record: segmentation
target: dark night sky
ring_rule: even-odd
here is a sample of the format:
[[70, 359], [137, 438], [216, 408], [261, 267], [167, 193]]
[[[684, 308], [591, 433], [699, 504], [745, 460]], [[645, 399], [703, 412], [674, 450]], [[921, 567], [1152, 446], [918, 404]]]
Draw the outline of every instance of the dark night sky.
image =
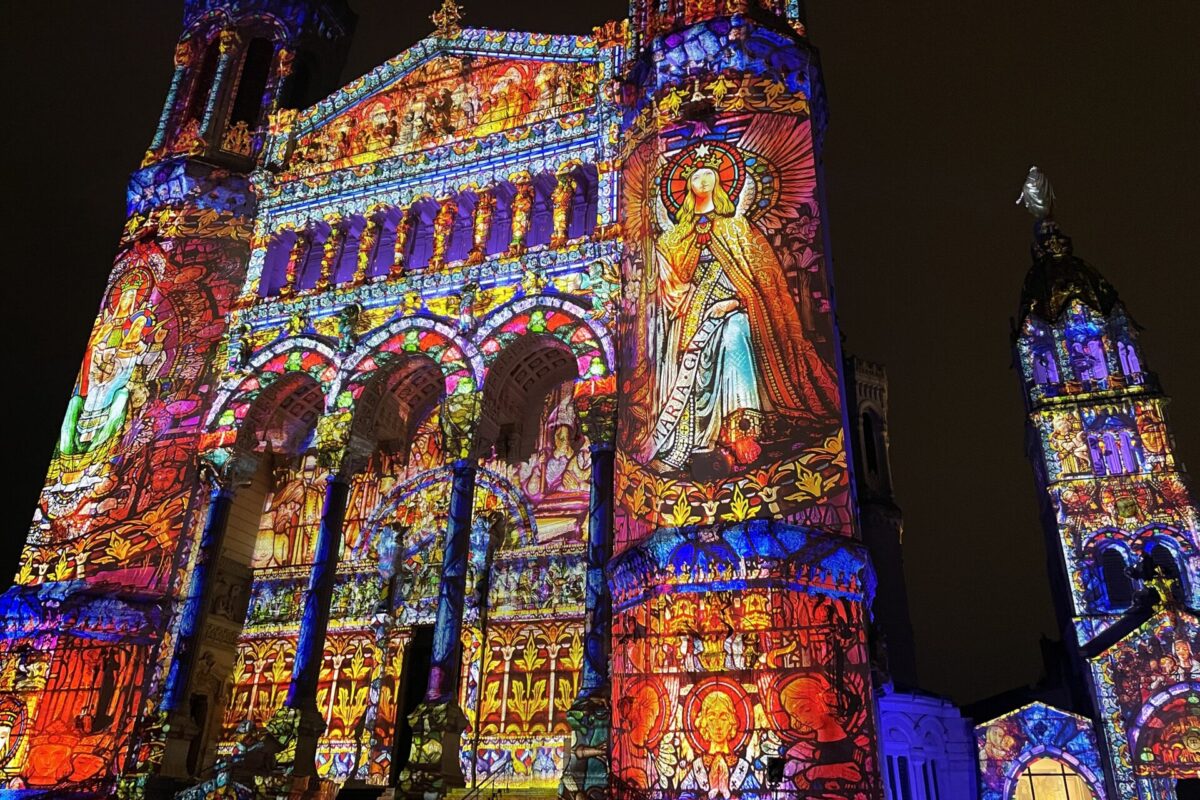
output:
[[[1195, 332], [1200, 289], [1195, 251], [1200, 213], [1200, 53], [1195, 44], [1200, 8], [1192, 3], [1055, 3], [1033, 0], [978, 2], [810, 3], [810, 34], [822, 52], [832, 117], [826, 148], [827, 185], [840, 318], [850, 351], [887, 364], [891, 380], [891, 442], [896, 491], [906, 516], [906, 564], [923, 684], [964, 703], [1038, 678], [1038, 636], [1055, 631], [1031, 475], [1023, 454], [1022, 407], [1007, 336], [1027, 264], [1031, 218], [1013, 204], [1028, 165], [1036, 162], [1052, 177], [1059, 199], [1059, 219], [1081, 255], [1105, 272], [1143, 326], [1149, 363], [1176, 399], [1173, 421], [1180, 455], [1200, 464], [1200, 339]], [[0, 12], [6, 123], [3, 127], [4, 240], [8, 274], [7, 463], [14, 476], [4, 505], [0, 573], [12, 574], [123, 223], [123, 186], [151, 137], [169, 80], [183, 4], [169, 0], [86, 3], [45, 0], [9, 4]], [[426, 35], [435, 1], [351, 0], [361, 19], [344, 78], [363, 73]], [[626, 12], [622, 2], [467, 2], [469, 25], [576, 33]]]

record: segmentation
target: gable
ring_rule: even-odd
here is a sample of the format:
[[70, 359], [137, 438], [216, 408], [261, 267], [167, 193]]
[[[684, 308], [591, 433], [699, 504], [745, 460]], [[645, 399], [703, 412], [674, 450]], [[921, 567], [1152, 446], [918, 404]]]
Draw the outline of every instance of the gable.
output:
[[598, 61], [479, 55], [442, 52], [418, 64], [395, 81], [363, 97], [298, 137], [290, 166], [303, 170], [319, 164], [331, 167], [368, 163], [384, 158], [468, 139], [512, 131], [538, 121], [553, 119], [580, 112], [596, 103], [601, 70]]

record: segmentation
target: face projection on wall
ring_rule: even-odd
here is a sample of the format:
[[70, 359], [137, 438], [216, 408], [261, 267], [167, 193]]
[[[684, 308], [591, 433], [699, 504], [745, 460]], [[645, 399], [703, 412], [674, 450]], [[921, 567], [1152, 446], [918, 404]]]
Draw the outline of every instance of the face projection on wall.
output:
[[[686, 124], [635, 150], [627, 162], [623, 192], [629, 249], [624, 268], [631, 282], [622, 316], [623, 397], [619, 475], [623, 505], [631, 524], [685, 525], [771, 516], [831, 528], [846, 527], [842, 498], [846, 486], [835, 340], [821, 242], [812, 139], [808, 121], [772, 115], [742, 115], [700, 129]], [[664, 478], [675, 491], [663, 496]], [[822, 506], [799, 514], [800, 506]]]
[[[857, 607], [845, 601], [774, 590], [749, 590], [737, 597], [718, 592], [671, 594], [619, 614], [614, 622], [615, 637], [629, 636], [630, 647], [614, 656], [614, 726], [612, 756], [613, 773], [626, 783], [662, 797], [715, 799], [770, 793], [830, 800], [865, 796], [873, 767], [870, 703], [864, 698], [871, 678]], [[772, 775], [770, 760], [782, 760], [783, 774]]]

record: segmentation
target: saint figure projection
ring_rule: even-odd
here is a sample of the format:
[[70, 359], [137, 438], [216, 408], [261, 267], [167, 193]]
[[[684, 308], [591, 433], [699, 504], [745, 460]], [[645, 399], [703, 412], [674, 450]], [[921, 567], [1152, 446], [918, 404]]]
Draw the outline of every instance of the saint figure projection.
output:
[[691, 163], [681, 167], [687, 191], [675, 215], [674, 225], [656, 238], [655, 247], [659, 305], [656, 335], [659, 339], [653, 458], [670, 469], [682, 469], [691, 459], [730, 467], [755, 462], [782, 418], [794, 425], [824, 425], [838, 416], [838, 392], [835, 374], [806, 337], [781, 264], [766, 236], [745, 217], [726, 187], [722, 162], [730, 158], [725, 150], [702, 144], [691, 151]]
[[153, 366], [162, 347], [166, 330], [158, 322], [148, 300], [151, 289], [150, 277], [139, 271], [133, 271], [121, 284], [110, 307], [104, 310], [89, 345], [74, 396], [69, 402], [67, 414], [60, 431], [59, 452], [65, 456], [74, 456], [98, 449], [121, 432], [128, 413], [131, 382], [147, 376], [148, 367]]

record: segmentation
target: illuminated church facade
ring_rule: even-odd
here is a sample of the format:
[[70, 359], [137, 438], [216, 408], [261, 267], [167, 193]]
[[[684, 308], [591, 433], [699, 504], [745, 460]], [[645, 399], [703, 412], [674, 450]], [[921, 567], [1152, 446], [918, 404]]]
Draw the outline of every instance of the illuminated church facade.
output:
[[[1072, 622], [1085, 652], [1101, 726], [1072, 709], [1032, 706], [976, 728], [979, 774], [967, 721], [950, 705], [914, 691], [910, 632], [886, 450], [886, 375], [841, 351], [822, 210], [824, 103], [819, 65], [796, 2], [632, 3], [629, 19], [577, 36], [465, 29], [452, 2], [434, 14], [435, 33], [356, 81], [335, 88], [355, 17], [341, 0], [189, 0], [161, 122], [127, 193], [128, 220], [13, 586], [0, 599], [0, 777], [16, 796], [233, 797], [472, 796], [502, 790], [533, 796], [659, 798], [1019, 798], [1037, 757], [1068, 766], [1091, 793], [1044, 796], [1170, 798], [1175, 777], [1195, 774], [1200, 739], [1192, 648], [1196, 513], [1170, 450], [1161, 403], [1119, 302], [1083, 296], [1031, 305], [1019, 333], [1038, 474], [1064, 555]], [[1090, 749], [1048, 746], [1030, 708], [1091, 730]], [[1143, 570], [1121, 595], [1113, 553]], [[1122, 639], [1107, 641], [1136, 618], [1157, 586], [1158, 605]], [[1042, 260], [1064, 257], [1041, 222]], [[1138, 665], [1150, 657], [1163, 671], [1157, 684]]]

